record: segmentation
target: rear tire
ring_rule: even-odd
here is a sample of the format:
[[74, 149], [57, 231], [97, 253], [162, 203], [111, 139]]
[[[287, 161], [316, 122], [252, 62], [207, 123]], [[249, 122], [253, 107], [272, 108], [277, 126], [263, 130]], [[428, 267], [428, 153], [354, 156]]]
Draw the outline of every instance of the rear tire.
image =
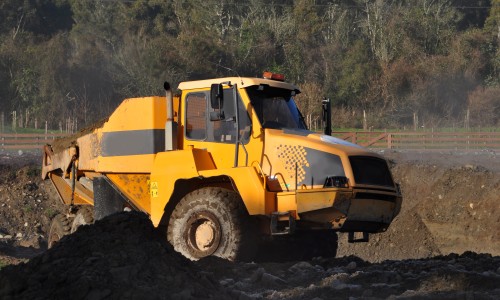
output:
[[49, 229], [48, 247], [49, 249], [59, 242], [62, 237], [69, 234], [71, 229], [70, 222], [68, 218], [64, 215], [60, 214], [55, 216], [51, 223], [50, 230]]
[[72, 223], [70, 233], [74, 233], [80, 226], [85, 225], [93, 224], [94, 222], [94, 217], [93, 206], [83, 206], [78, 210], [74, 219]]
[[181, 199], [175, 208], [169, 220], [167, 235], [168, 240], [177, 252], [192, 260], [197, 260], [204, 257], [212, 255], [233, 261], [247, 258], [253, 254], [253, 248], [256, 244], [251, 237], [255, 232], [249, 227], [250, 222], [248, 214], [240, 197], [237, 193], [223, 188], [208, 187], [191, 192]]

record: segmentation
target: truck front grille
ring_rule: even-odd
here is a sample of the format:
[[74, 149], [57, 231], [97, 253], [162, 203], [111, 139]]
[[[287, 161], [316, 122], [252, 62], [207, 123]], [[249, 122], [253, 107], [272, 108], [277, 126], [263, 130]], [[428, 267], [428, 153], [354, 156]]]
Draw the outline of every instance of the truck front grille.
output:
[[381, 186], [394, 187], [394, 185], [390, 171], [387, 164], [385, 160], [379, 158], [367, 156], [350, 156], [349, 158], [351, 165], [356, 185], [357, 184], [361, 184]]

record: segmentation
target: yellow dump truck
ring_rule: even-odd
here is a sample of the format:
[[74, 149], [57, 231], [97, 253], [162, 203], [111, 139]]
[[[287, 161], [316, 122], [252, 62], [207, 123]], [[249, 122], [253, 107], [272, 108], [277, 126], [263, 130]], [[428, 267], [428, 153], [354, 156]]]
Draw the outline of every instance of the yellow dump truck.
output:
[[78, 227], [116, 212], [130, 209], [147, 213], [154, 225], [164, 229], [168, 239], [177, 251], [194, 260], [211, 255], [233, 260], [246, 255], [258, 235], [291, 235], [297, 231], [305, 233], [320, 230], [348, 232], [350, 241], [367, 239], [368, 233], [384, 232], [399, 212], [402, 200], [398, 185], [394, 182], [386, 161], [377, 154], [343, 140], [309, 131], [294, 101], [294, 96], [301, 92], [297, 86], [284, 82], [282, 75], [265, 73], [263, 78], [232, 77], [179, 83], [180, 93], [174, 95], [166, 82], [166, 96], [125, 99], [108, 119], [71, 137], [59, 140], [44, 147], [42, 177], [51, 179], [61, 199], [69, 208], [68, 213], [54, 217], [49, 236], [49, 247]]

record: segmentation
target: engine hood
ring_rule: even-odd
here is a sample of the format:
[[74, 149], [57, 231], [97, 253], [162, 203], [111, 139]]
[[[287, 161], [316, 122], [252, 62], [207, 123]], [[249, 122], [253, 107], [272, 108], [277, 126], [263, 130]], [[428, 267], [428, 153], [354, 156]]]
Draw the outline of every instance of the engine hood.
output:
[[330, 136], [315, 133], [306, 130], [286, 129], [265, 129], [265, 140], [263, 164], [264, 171], [272, 177], [277, 177], [282, 185], [283, 190], [292, 190], [298, 188], [322, 188], [327, 177], [334, 176], [343, 176], [348, 178], [350, 182], [355, 182], [349, 161], [349, 156], [360, 156], [382, 158], [381, 156], [361, 146]]

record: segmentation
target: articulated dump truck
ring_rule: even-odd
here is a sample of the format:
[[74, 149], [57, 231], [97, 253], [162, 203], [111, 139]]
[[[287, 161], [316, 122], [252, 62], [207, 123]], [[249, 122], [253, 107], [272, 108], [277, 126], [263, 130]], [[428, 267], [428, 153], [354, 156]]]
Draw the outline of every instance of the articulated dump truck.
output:
[[278, 239], [299, 233], [301, 237], [318, 232], [348, 232], [349, 242], [366, 241], [369, 234], [385, 231], [399, 212], [402, 199], [399, 186], [395, 184], [385, 159], [359, 146], [334, 137], [309, 131], [294, 101], [294, 96], [301, 92], [297, 87], [284, 81], [281, 75], [266, 72], [264, 78], [246, 78], [236, 77], [184, 82], [179, 84], [180, 93], [173, 94], [168, 83], [165, 83], [166, 97], [150, 97], [127, 99], [104, 121], [73, 136], [58, 140], [44, 147], [42, 177], [51, 180], [61, 199], [68, 207], [68, 213], [56, 216], [52, 221], [48, 244], [50, 248], [65, 235], [73, 232], [80, 226], [124, 210], [135, 210], [148, 214], [154, 226], [162, 230], [176, 251], [193, 260], [212, 255], [232, 260], [251, 255], [258, 238], [280, 235]]

